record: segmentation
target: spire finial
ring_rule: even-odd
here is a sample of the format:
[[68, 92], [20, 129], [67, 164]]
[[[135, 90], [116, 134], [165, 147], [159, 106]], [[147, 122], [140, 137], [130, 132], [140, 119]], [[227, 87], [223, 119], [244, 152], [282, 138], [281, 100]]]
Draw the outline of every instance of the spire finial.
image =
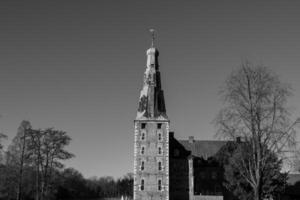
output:
[[154, 47], [155, 34], [155, 30], [153, 29], [148, 30], [150, 31], [152, 39], [151, 47]]

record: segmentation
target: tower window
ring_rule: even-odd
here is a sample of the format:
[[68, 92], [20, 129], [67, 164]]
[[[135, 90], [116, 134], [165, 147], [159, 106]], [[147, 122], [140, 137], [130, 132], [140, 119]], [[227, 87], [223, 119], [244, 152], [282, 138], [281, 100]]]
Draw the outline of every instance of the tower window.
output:
[[145, 132], [142, 132], [141, 135], [141, 140], [145, 140]]
[[162, 125], [162, 123], [158, 123], [157, 125], [157, 129], [161, 129]]
[[158, 170], [161, 171], [162, 169], [162, 164], [160, 160], [158, 163]]
[[145, 129], [146, 127], [146, 123], [142, 123], [141, 125], [141, 129]]
[[141, 155], [144, 155], [145, 151], [145, 147], [143, 145], [141, 148]]
[[144, 189], [144, 179], [141, 179], [141, 185], [140, 188], [142, 192]]
[[162, 153], [162, 147], [158, 147], [158, 154], [161, 155]]
[[141, 171], [143, 171], [145, 166], [144, 165], [145, 162], [143, 160], [141, 163]]
[[161, 191], [162, 189], [162, 180], [159, 179], [158, 182], [158, 190]]
[[158, 140], [161, 141], [162, 139], [162, 134], [160, 133], [158, 133]]

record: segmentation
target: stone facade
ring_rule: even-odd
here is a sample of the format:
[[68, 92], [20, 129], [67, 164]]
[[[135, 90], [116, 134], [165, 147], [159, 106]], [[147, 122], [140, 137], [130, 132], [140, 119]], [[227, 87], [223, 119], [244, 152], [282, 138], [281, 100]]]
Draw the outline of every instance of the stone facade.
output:
[[169, 121], [153, 120], [135, 120], [135, 128], [136, 132], [135, 139], [135, 150], [134, 183], [134, 200], [155, 199], [169, 199], [169, 139], [168, 135], [169, 131]]

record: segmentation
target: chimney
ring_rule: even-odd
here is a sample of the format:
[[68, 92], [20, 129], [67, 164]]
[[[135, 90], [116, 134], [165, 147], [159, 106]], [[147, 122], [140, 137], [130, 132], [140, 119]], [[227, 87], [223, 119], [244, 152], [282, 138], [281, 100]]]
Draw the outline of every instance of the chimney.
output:
[[237, 138], [236, 136], [236, 141], [237, 143], [241, 143], [241, 137], [239, 135]]
[[192, 143], [190, 144], [194, 143], [194, 136], [189, 136], [189, 143]]

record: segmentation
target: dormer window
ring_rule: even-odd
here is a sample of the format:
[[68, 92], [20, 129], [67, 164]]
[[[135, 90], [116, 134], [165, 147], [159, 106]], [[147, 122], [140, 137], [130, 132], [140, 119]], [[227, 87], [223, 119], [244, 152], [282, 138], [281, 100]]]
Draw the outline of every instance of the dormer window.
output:
[[145, 129], [146, 127], [146, 123], [141, 123], [141, 129]]

